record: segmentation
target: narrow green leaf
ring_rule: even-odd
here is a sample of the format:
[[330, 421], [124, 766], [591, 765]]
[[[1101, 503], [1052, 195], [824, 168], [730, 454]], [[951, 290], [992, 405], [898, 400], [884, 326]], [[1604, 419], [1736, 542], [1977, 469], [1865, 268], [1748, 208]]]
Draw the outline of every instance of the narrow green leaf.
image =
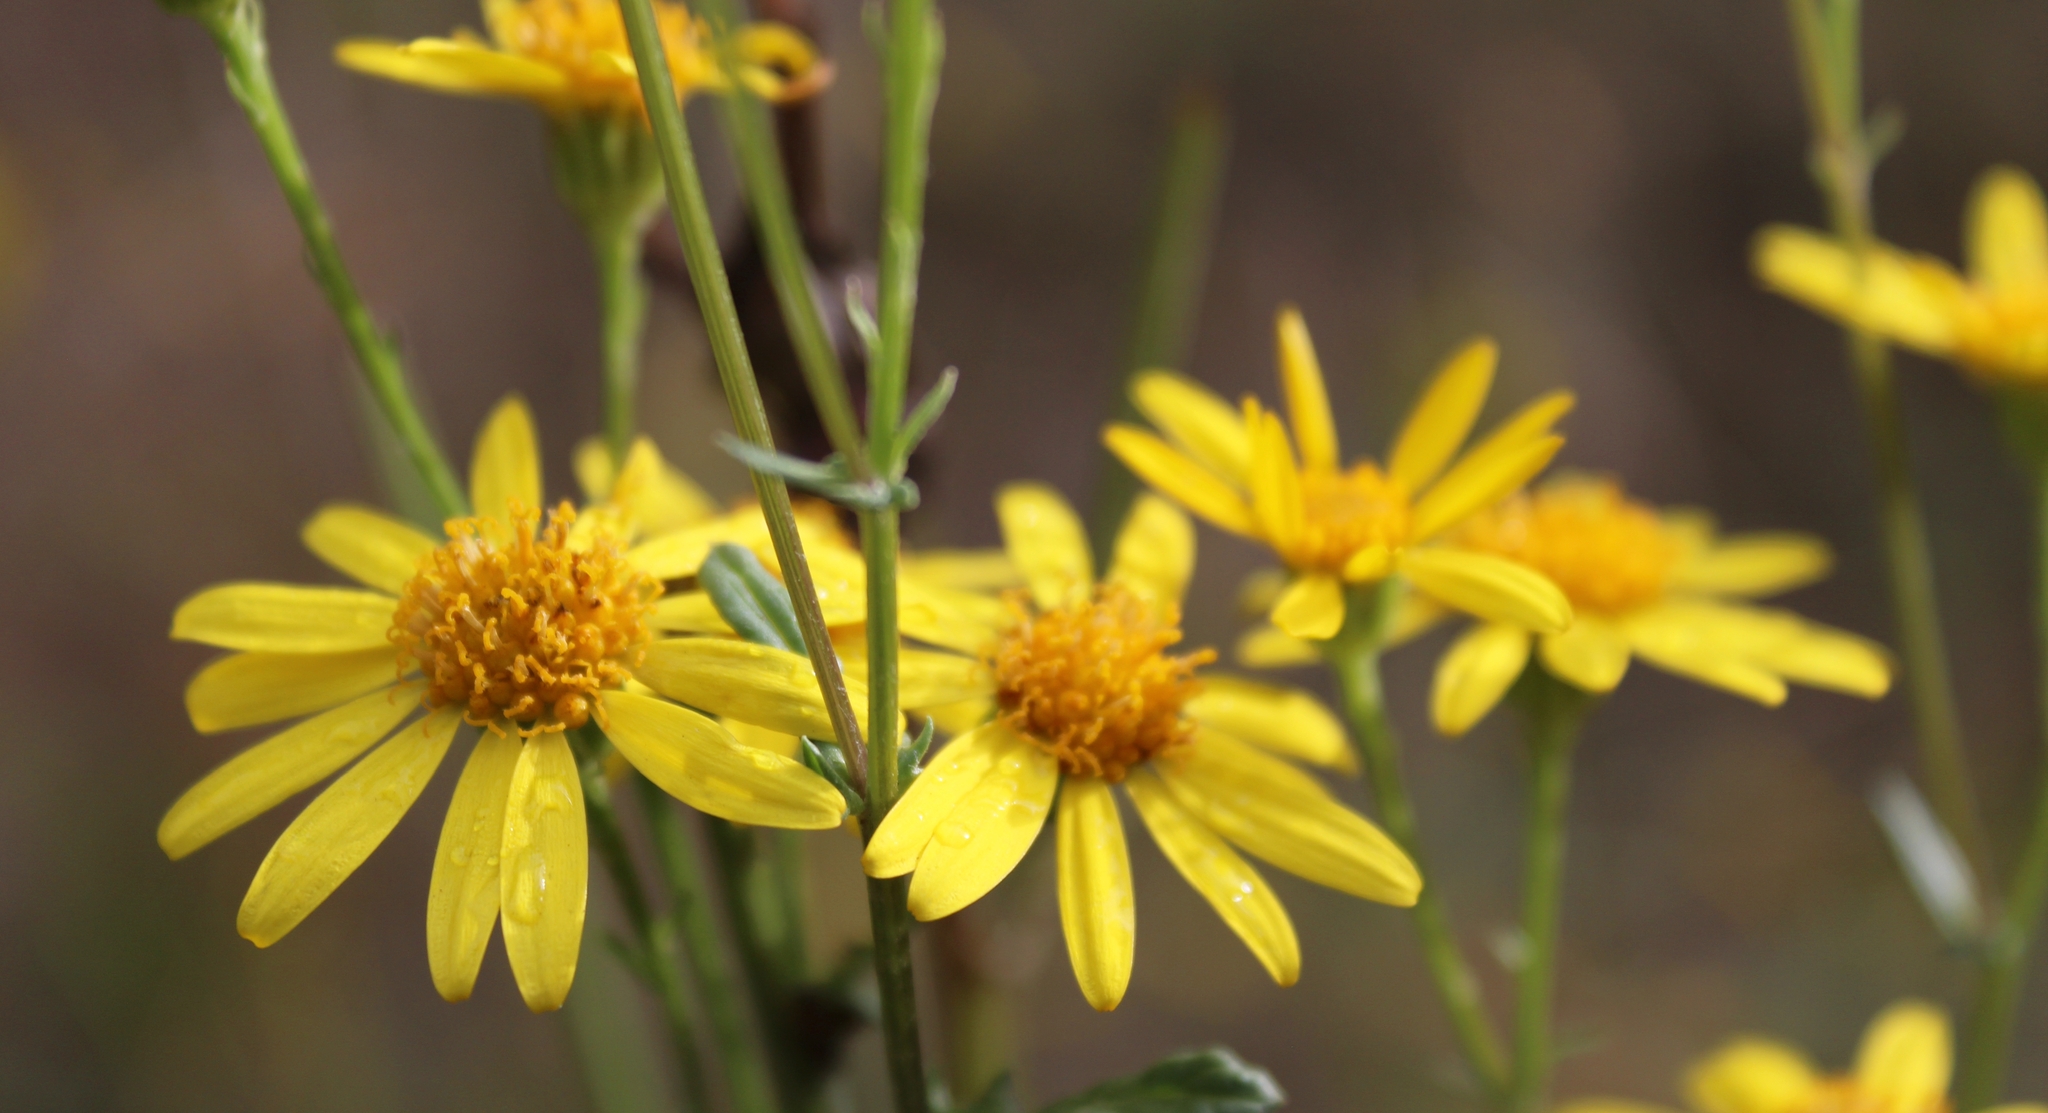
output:
[[958, 379], [957, 367], [946, 367], [938, 381], [910, 413], [898, 437], [899, 453], [896, 470], [901, 470], [924, 437], [944, 411], [955, 391]]
[[898, 750], [899, 786], [905, 791], [921, 771], [921, 764], [932, 742], [934, 725], [928, 716], [921, 731], [909, 744]]
[[1174, 1055], [1157, 1063], [1136, 1076], [1105, 1083], [1085, 1093], [1048, 1106], [1041, 1113], [1265, 1113], [1284, 1103], [1284, 1094], [1266, 1071], [1245, 1063], [1226, 1048], [1217, 1048]]
[[763, 566], [752, 551], [726, 542], [713, 548], [701, 567], [697, 577], [723, 619], [747, 641], [800, 654], [806, 650], [786, 586]]
[[802, 760], [806, 766], [823, 777], [841, 792], [851, 813], [858, 815], [865, 809], [864, 798], [852, 787], [847, 763], [843, 750], [835, 743], [821, 742], [805, 737], [800, 739]]

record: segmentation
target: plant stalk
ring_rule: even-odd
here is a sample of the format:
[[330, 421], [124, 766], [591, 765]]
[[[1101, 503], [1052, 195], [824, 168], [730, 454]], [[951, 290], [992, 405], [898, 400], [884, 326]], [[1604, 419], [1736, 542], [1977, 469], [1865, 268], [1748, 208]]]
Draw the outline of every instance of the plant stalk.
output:
[[1402, 772], [1398, 742], [1386, 713], [1379, 667], [1385, 624], [1401, 586], [1393, 578], [1348, 590], [1345, 627], [1324, 646], [1325, 657], [1335, 673], [1345, 711], [1385, 828], [1410, 856], [1425, 879], [1412, 915], [1427, 966], [1446, 1008], [1465, 1059], [1485, 1092], [1498, 1101], [1509, 1093], [1510, 1076], [1501, 1044], [1482, 1001], [1480, 986], [1458, 946], [1445, 905], [1421, 847], [1418, 825]]
[[1551, 1031], [1572, 761], [1587, 698], [1532, 662], [1519, 683], [1531, 775], [1525, 854], [1522, 964], [1518, 976], [1511, 1108], [1518, 1113], [1540, 1113], [1548, 1106], [1550, 1073], [1555, 1061]]
[[235, 0], [196, 6], [192, 13], [212, 36], [224, 60], [229, 91], [244, 110], [301, 233], [309, 269], [343, 329], [368, 389], [443, 518], [463, 517], [469, 512], [466, 495], [422, 415], [396, 350], [363, 301], [341, 255], [328, 214], [314, 186], [269, 65], [260, 0]]
[[604, 439], [615, 470], [621, 467], [637, 430], [636, 405], [641, 363], [641, 347], [649, 300], [647, 283], [641, 271], [643, 233], [640, 226], [628, 225], [615, 229], [611, 235], [593, 237], [593, 252], [598, 275], [601, 313]]

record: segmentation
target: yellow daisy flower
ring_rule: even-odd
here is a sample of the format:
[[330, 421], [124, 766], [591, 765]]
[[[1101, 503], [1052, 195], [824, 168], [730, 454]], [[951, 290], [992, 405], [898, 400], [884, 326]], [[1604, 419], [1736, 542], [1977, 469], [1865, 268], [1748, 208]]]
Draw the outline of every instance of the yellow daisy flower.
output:
[[1372, 900], [1404, 906], [1414, 903], [1422, 881], [1411, 861], [1387, 836], [1278, 754], [1330, 766], [1348, 760], [1346, 736], [1330, 712], [1304, 693], [1197, 675], [1212, 653], [1170, 654], [1195, 553], [1188, 517], [1161, 498], [1143, 496], [1123, 526], [1106, 580], [1097, 582], [1082, 525], [1062, 497], [1045, 486], [1021, 483], [1002, 490], [997, 503], [1007, 551], [1030, 586], [1007, 597], [1007, 615], [995, 623], [955, 614], [947, 641], [977, 656], [910, 650], [900, 660], [903, 704], [924, 707], [980, 700], [995, 716], [938, 750], [869, 842], [862, 863], [872, 877], [911, 875], [908, 907], [920, 921], [946, 917], [980, 898], [1012, 870], [1056, 808], [1060, 909], [1070, 957], [1084, 997], [1099, 1010], [1115, 1008], [1127, 988], [1134, 952], [1134, 905], [1127, 846], [1113, 786], [1121, 785], [1167, 856], [1283, 986], [1297, 980], [1301, 956], [1291, 923], [1268, 884], [1232, 845], [1307, 879]]
[[481, 728], [447, 811], [429, 889], [428, 959], [437, 990], [450, 1001], [468, 997], [494, 926], [501, 922], [510, 963], [526, 1003], [536, 1011], [559, 1007], [571, 986], [581, 942], [588, 864], [581, 778], [565, 732], [595, 720], [622, 756], [669, 793], [701, 810], [743, 823], [805, 829], [836, 827], [845, 809], [838, 791], [799, 763], [747, 746], [693, 707], [775, 730], [831, 738], [806, 658], [722, 638], [654, 639], [651, 622], [665, 576], [641, 556], [663, 539], [628, 548], [642, 521], [674, 516], [675, 481], [644, 439], [630, 454], [607, 503], [581, 515], [564, 502], [542, 525], [540, 468], [531, 417], [517, 398], [498, 406], [478, 438], [470, 478], [475, 517], [447, 522], [445, 544], [375, 509], [335, 504], [318, 511], [301, 535], [313, 553], [369, 589], [238, 582], [205, 589], [177, 608], [171, 636], [236, 651], [199, 671], [186, 692], [194, 728], [209, 733], [310, 716], [229, 760], [183, 795], [160, 823], [158, 843], [178, 860], [345, 767], [282, 834], [260, 867], [237, 917], [240, 934], [264, 948], [284, 937], [369, 856], [415, 801], [465, 722]]
[[1550, 428], [1573, 404], [1569, 393], [1552, 392], [1525, 408], [1472, 450], [1458, 456], [1490, 389], [1497, 358], [1492, 341], [1475, 340], [1445, 363], [1400, 431], [1384, 468], [1368, 459], [1344, 468], [1319, 364], [1300, 314], [1289, 307], [1278, 316], [1279, 368], [1290, 420], [1287, 424], [1248, 395], [1238, 411], [1193, 381], [1162, 371], [1142, 375], [1132, 388], [1135, 405], [1166, 437], [1127, 424], [1111, 425], [1103, 441], [1137, 475], [1215, 526], [1269, 544], [1294, 575], [1271, 609], [1274, 623], [1292, 637], [1322, 640], [1336, 636], [1345, 619], [1345, 587], [1398, 574], [1430, 598], [1481, 617], [1547, 631], [1567, 626], [1571, 615], [1563, 594], [1525, 567], [1479, 553], [1429, 545], [1468, 518], [1505, 497], [1542, 470], [1564, 442]]
[[1968, 274], [1960, 274], [1943, 260], [1878, 244], [1860, 259], [1835, 238], [1809, 229], [1781, 226], [1765, 228], [1754, 246], [1753, 267], [1766, 287], [1834, 318], [1916, 350], [1952, 361], [1988, 382], [2035, 386], [2048, 385], [2048, 216], [2039, 187], [2025, 172], [2011, 167], [1994, 167], [1979, 178], [1967, 207], [1965, 249]]
[[[1696, 1113], [1949, 1113], [1948, 1088], [1952, 1071], [1952, 1041], [1947, 1014], [1927, 1003], [1907, 999], [1891, 1006], [1874, 1018], [1864, 1035], [1852, 1072], [1841, 1075], [1822, 1074], [1799, 1050], [1766, 1038], [1738, 1037], [1692, 1066], [1683, 1081], [1687, 1104]], [[1591, 1099], [1566, 1103], [1559, 1113], [1667, 1113], [1660, 1106], [1623, 1100]], [[2048, 1113], [2048, 1105], [2008, 1104], [1983, 1113]]]
[[1818, 580], [1828, 572], [1832, 557], [1823, 541], [1803, 534], [1773, 533], [1716, 538], [1713, 523], [1695, 512], [1665, 512], [1629, 498], [1616, 481], [1567, 475], [1472, 518], [1451, 541], [1460, 548], [1522, 562], [1559, 586], [1571, 601], [1574, 621], [1562, 631], [1534, 635], [1517, 626], [1493, 621], [1477, 625], [1454, 641], [1437, 668], [1431, 711], [1440, 732], [1461, 735], [1489, 712], [1523, 671], [1532, 651], [1548, 673], [1586, 692], [1604, 693], [1619, 685], [1632, 657], [1774, 707], [1785, 699], [1787, 680], [1874, 699], [1888, 691], [1891, 671], [1883, 651], [1864, 639], [1805, 620], [1791, 612], [1757, 607], [1741, 600], [1775, 594]]
[[[342, 65], [369, 74], [446, 93], [527, 100], [554, 116], [574, 114], [642, 114], [642, 95], [617, 0], [483, 0], [483, 16], [490, 40], [464, 29], [447, 38], [420, 38], [407, 43], [377, 39], [351, 39], [339, 44], [335, 56]], [[744, 25], [735, 32], [735, 50], [744, 63], [738, 77], [749, 89], [771, 101], [797, 100], [814, 93], [830, 81], [831, 68], [799, 33], [778, 23]], [[683, 97], [696, 90], [723, 91], [732, 87], [732, 76], [720, 70], [707, 25], [678, 3], [655, 0], [655, 11], [676, 89]]]

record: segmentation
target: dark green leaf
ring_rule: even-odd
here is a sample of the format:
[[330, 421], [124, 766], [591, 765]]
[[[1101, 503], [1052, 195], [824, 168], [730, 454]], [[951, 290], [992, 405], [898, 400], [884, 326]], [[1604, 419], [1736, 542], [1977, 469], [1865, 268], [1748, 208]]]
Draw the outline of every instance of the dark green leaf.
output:
[[920, 733], [906, 745], [898, 748], [899, 789], [906, 789], [921, 771], [921, 764], [930, 747], [933, 735], [933, 721], [927, 717]]
[[1042, 1113], [1265, 1113], [1284, 1103], [1284, 1096], [1269, 1074], [1245, 1063], [1227, 1049], [1219, 1048], [1184, 1053], [1164, 1059], [1136, 1076], [1106, 1083], [1078, 1096], [1047, 1106]]
[[851, 814], [859, 815], [864, 809], [864, 799], [851, 785], [848, 767], [843, 751], [836, 743], [817, 741], [807, 737], [800, 739], [800, 753], [804, 764], [834, 785], [841, 792]]
[[906, 462], [943, 412], [954, 394], [958, 379], [958, 368], [946, 367], [939, 380], [909, 414], [899, 434], [898, 443], [898, 467]]
[[920, 503], [920, 492], [914, 483], [906, 479], [891, 483], [878, 479], [854, 479], [847, 470], [844, 461], [836, 455], [817, 463], [783, 455], [728, 435], [722, 435], [718, 441], [723, 449], [754, 471], [781, 478], [792, 487], [818, 496], [836, 504], [858, 510], [913, 509]]
[[782, 454], [726, 433], [720, 433], [717, 439], [720, 447], [752, 470], [782, 478], [793, 485], [804, 486], [845, 482], [849, 476], [835, 456], [823, 462], [814, 462]]
[[800, 654], [807, 652], [787, 589], [776, 577], [769, 573], [751, 550], [724, 542], [714, 547], [699, 569], [698, 579], [722, 618], [747, 641]]

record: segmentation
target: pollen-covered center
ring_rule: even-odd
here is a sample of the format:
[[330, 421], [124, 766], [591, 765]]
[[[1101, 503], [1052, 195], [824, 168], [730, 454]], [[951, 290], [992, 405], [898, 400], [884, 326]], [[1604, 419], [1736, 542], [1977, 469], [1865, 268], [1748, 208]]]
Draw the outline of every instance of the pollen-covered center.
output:
[[433, 551], [401, 593], [390, 636], [401, 652], [401, 669], [420, 668], [429, 686], [425, 698], [429, 706], [462, 706], [468, 721], [479, 726], [510, 720], [528, 733], [580, 727], [591, 718], [598, 690], [622, 685], [650, 637], [645, 618], [662, 585], [629, 564], [619, 543], [604, 529], [571, 539], [577, 512], [566, 502], [553, 511], [545, 528], [539, 528], [539, 513], [513, 504], [509, 534], [500, 523], [461, 518], [447, 523], [448, 543]]
[[1304, 519], [1301, 536], [1286, 557], [1296, 568], [1338, 572], [1356, 552], [1376, 545], [1392, 548], [1405, 544], [1410, 527], [1411, 512], [1407, 494], [1369, 461], [1362, 461], [1346, 471], [1305, 470], [1301, 476]]
[[1520, 495], [1471, 520], [1458, 539], [1465, 547], [1495, 553], [1532, 567], [1553, 581], [1577, 609], [1610, 614], [1624, 612], [1662, 597], [1670, 571], [1680, 556], [1678, 545], [1652, 508], [1628, 498], [1613, 481], [1588, 479], [1553, 483], [1533, 493]]
[[999, 643], [993, 659], [1001, 721], [1056, 757], [1064, 773], [1121, 781], [1133, 765], [1190, 740], [1194, 727], [1180, 715], [1183, 704], [1201, 688], [1193, 671], [1216, 658], [1212, 649], [1176, 656], [1163, 652], [1181, 640], [1177, 612], [1159, 617], [1147, 603], [1121, 585], [1101, 586], [1089, 601], [1049, 611], [1034, 611], [1020, 594], [1009, 598], [1018, 623]]
[[[631, 56], [621, 10], [616, 0], [522, 0], [509, 4], [487, 5], [493, 35], [503, 49], [558, 67], [570, 74], [576, 91], [587, 100], [617, 101], [621, 107], [640, 104], [639, 82], [630, 69], [616, 63]], [[655, 15], [672, 69], [683, 69], [699, 60], [699, 27], [683, 5], [663, 0], [654, 0]]]

